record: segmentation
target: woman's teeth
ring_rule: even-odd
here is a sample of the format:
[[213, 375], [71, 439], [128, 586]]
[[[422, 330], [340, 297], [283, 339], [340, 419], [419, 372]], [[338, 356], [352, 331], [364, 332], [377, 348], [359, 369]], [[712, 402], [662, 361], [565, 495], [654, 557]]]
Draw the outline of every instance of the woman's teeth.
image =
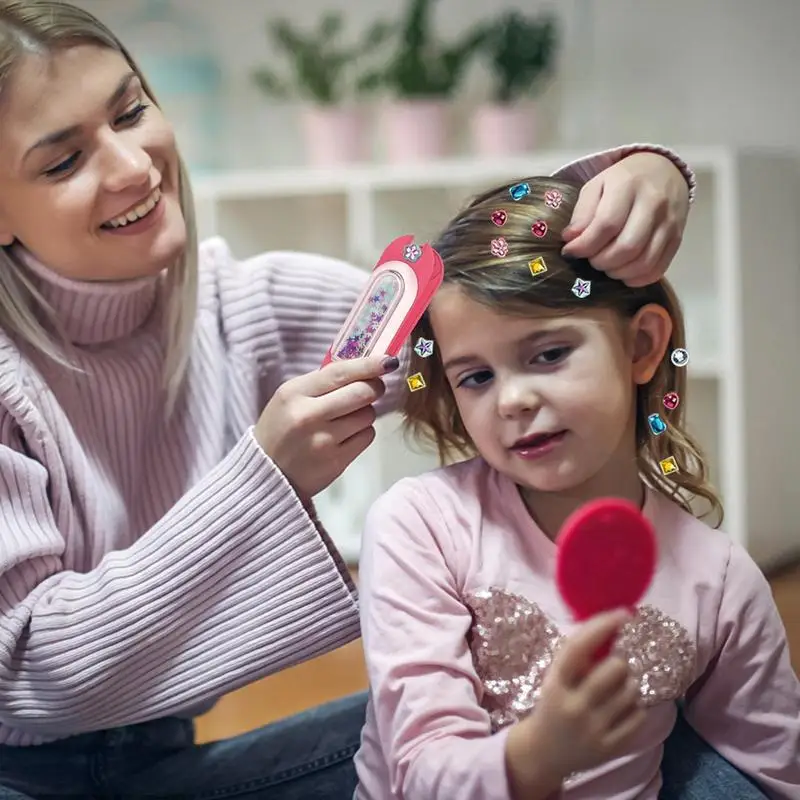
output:
[[144, 217], [154, 209], [161, 197], [161, 190], [157, 187], [146, 200], [125, 214], [108, 221], [100, 227], [114, 229], [123, 227]]

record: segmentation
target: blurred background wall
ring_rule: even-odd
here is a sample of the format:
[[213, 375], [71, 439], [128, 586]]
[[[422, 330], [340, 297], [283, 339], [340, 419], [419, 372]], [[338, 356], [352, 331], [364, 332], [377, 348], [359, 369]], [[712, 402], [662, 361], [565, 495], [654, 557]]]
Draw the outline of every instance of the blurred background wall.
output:
[[[561, 43], [555, 73], [541, 101], [540, 146], [593, 148], [626, 141], [661, 141], [679, 145], [714, 144], [800, 146], [800, 105], [795, 84], [800, 73], [800, 47], [796, 46], [800, 23], [800, 3], [795, 0], [671, 0], [560, 0], [556, 2], [500, 0], [440, 0], [434, 10], [436, 31], [447, 40], [478, 21], [515, 7], [529, 14], [541, 9], [553, 10], [559, 22]], [[325, 10], [344, 10], [346, 29], [355, 38], [377, 18], [397, 19], [406, 4], [389, 0], [296, 0], [290, 3], [273, 0], [173, 0], [174, 10], [191, 18], [221, 67], [224, 90], [220, 107], [222, 160], [225, 167], [296, 165], [304, 161], [294, 105], [266, 99], [249, 78], [253, 68], [278, 57], [265, 32], [266, 20], [281, 17], [309, 29]], [[125, 42], [138, 41], [144, 0], [79, 0], [79, 4], [109, 23]], [[455, 98], [462, 112], [479, 100], [486, 87], [485, 68], [476, 64]]]

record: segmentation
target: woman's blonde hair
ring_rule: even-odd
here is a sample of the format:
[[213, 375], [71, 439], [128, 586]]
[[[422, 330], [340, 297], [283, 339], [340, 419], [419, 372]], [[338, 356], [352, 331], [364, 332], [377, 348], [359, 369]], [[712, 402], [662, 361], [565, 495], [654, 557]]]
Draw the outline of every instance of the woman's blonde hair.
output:
[[[444, 283], [458, 286], [474, 300], [507, 314], [566, 313], [593, 307], [614, 309], [622, 319], [633, 317], [646, 304], [659, 304], [669, 313], [674, 325], [666, 354], [649, 384], [637, 387], [636, 432], [639, 470], [645, 482], [692, 513], [690, 498], [704, 498], [720, 525], [724, 511], [719, 497], [708, 481], [707, 468], [695, 440], [685, 431], [686, 371], [671, 364], [671, 351], [685, 347], [684, 318], [676, 295], [666, 279], [642, 288], [632, 288], [593, 269], [587, 260], [567, 260], [560, 254], [564, 244], [562, 233], [570, 220], [580, 190], [577, 184], [551, 178], [533, 177], [520, 180], [530, 191], [514, 200], [508, 184], [482, 194], [448, 224], [433, 245], [444, 261]], [[461, 419], [438, 352], [429, 358], [412, 355], [411, 373], [421, 372], [427, 385], [426, 391], [406, 393], [403, 410], [405, 430], [414, 437], [435, 447], [443, 464], [455, 457], [475, 456], [476, 450]], [[666, 432], [656, 436], [649, 431], [648, 416], [655, 413], [665, 415], [663, 396], [676, 391], [681, 399], [678, 408], [669, 412]], [[427, 312], [411, 335], [414, 342], [420, 337], [435, 339]], [[581, 300], [571, 291], [576, 278], [591, 281], [591, 293]], [[681, 470], [665, 478], [658, 463], [673, 455]], [[508, 253], [501, 257], [490, 253], [490, 241], [503, 237]], [[546, 224], [544, 236], [535, 236], [532, 227], [536, 222]], [[547, 271], [534, 275], [536, 259], [542, 259]], [[503, 212], [506, 221], [496, 217], [494, 212]]]
[[[111, 31], [90, 13], [60, 0], [0, 0], [0, 100], [20, 61], [27, 55], [48, 55], [83, 43], [111, 49], [121, 54], [139, 78], [147, 96], [157, 104], [154, 94], [132, 56]], [[197, 307], [198, 251], [194, 205], [187, 170], [180, 159], [180, 201], [187, 231], [187, 243], [182, 255], [167, 272], [168, 292], [166, 327], [167, 344], [164, 378], [169, 410], [174, 406], [188, 363]], [[58, 341], [40, 319], [52, 312], [27, 276], [13, 251], [13, 246], [0, 248], [0, 326], [9, 334], [66, 366], [70, 366], [65, 342]]]

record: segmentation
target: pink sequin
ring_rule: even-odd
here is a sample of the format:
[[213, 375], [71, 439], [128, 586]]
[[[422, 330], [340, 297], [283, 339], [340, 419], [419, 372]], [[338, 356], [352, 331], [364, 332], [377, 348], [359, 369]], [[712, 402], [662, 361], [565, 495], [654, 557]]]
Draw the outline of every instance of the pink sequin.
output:
[[[483, 687], [482, 706], [489, 712], [494, 732], [517, 721], [533, 709], [541, 691], [542, 681], [563, 638], [556, 625], [550, 621], [537, 605], [519, 595], [495, 588], [469, 594], [464, 601], [472, 612], [473, 622], [469, 637], [474, 666]], [[646, 605], [638, 609], [633, 619], [625, 625], [614, 650], [627, 660], [632, 674], [638, 679], [643, 704], [648, 706], [681, 698], [691, 683], [696, 657], [696, 648], [687, 631], [679, 624], [654, 607]]]

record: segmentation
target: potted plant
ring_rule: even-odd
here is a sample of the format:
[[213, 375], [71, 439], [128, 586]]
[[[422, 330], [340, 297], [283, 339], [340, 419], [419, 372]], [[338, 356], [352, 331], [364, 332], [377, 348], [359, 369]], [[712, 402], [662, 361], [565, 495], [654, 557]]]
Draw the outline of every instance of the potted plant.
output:
[[529, 150], [535, 144], [535, 104], [524, 102], [533, 100], [540, 92], [552, 72], [558, 43], [556, 20], [548, 14], [530, 19], [517, 11], [511, 11], [501, 17], [491, 26], [483, 41], [484, 53], [487, 57], [493, 82], [491, 100], [477, 108], [472, 119], [472, 135], [475, 152], [485, 156], [507, 155]]
[[314, 166], [328, 166], [359, 161], [366, 155], [363, 117], [356, 101], [362, 87], [355, 72], [363, 67], [363, 63], [384, 44], [391, 31], [389, 26], [380, 22], [369, 28], [360, 41], [348, 46], [341, 42], [343, 20], [340, 14], [331, 12], [323, 16], [314, 32], [303, 34], [284, 19], [267, 24], [267, 33], [273, 43], [291, 62], [289, 77], [281, 77], [274, 69], [264, 66], [252, 73], [255, 84], [268, 96], [283, 100], [295, 98], [303, 100], [302, 119], [308, 159]]
[[390, 56], [386, 65], [365, 75], [359, 84], [364, 91], [383, 88], [391, 97], [382, 115], [386, 154], [391, 161], [417, 161], [441, 157], [446, 149], [446, 123], [447, 103], [457, 88], [471, 60], [478, 54], [486, 36], [486, 26], [478, 25], [450, 44], [439, 43], [432, 29], [431, 14], [436, 0], [409, 0], [405, 17], [398, 26], [399, 40], [396, 51]]

